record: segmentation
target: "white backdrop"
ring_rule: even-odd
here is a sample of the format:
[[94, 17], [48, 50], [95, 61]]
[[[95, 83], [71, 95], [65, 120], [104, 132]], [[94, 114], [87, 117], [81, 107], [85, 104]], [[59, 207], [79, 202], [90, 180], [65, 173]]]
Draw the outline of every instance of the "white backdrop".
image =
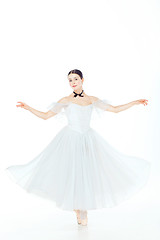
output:
[[[0, 61], [1, 69], [0, 73], [1, 85], [0, 103], [1, 113], [0, 137], [1, 141], [0, 162], [0, 185], [1, 189], [0, 220], [0, 235], [4, 240], [17, 239], [62, 239], [68, 237], [75, 239], [79, 238], [94, 239], [128, 239], [129, 233], [129, 239], [144, 240], [152, 239], [158, 240], [160, 236], [160, 190], [159, 185], [160, 177], [160, 152], [159, 148], [160, 136], [160, 113], [159, 109], [160, 73], [159, 67], [160, 63], [160, 2], [155, 0], [143, 0], [127, 1], [109, 0], [53, 1], [17, 1], [1, 0], [0, 5]], [[72, 93], [67, 77], [68, 72], [75, 68], [81, 70], [84, 76], [83, 88], [86, 94], [109, 100], [115, 105], [119, 105], [143, 98], [148, 100], [148, 106], [138, 105], [116, 114], [107, 111], [104, 117], [91, 124], [104, 138], [118, 149], [128, 154], [144, 158], [152, 163], [152, 172], [148, 185], [131, 199], [115, 208], [93, 211], [89, 211], [89, 228], [83, 232], [77, 231], [76, 215], [58, 209], [51, 203], [27, 194], [8, 179], [3, 170], [8, 166], [26, 163], [34, 158], [53, 138], [62, 127], [62, 123], [57, 123], [53, 117], [45, 121], [24, 109], [15, 107], [18, 101], [24, 102], [40, 111], [46, 111], [46, 107], [52, 102]]]

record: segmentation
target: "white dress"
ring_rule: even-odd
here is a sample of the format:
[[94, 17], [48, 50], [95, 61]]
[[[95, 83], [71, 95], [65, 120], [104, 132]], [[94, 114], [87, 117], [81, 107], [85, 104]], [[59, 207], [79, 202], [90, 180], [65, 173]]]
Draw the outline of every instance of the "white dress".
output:
[[56, 135], [42, 152], [27, 164], [10, 166], [5, 169], [11, 178], [20, 186], [28, 192], [35, 194], [53, 201], [57, 207], [66, 210], [72, 211], [76, 209], [86, 210], [113, 207], [117, 205], [121, 202], [129, 198], [143, 187], [147, 182], [150, 174], [151, 164], [146, 160], [137, 157], [129, 156], [118, 151], [112, 146], [96, 131], [90, 127], [90, 122], [93, 109], [100, 113], [105, 111], [109, 105], [108, 101], [99, 99], [94, 103], [84, 106], [69, 102], [64, 104], [56, 102], [53, 102], [47, 109], [57, 113], [54, 117], [63, 114], [67, 117], [68, 123]]

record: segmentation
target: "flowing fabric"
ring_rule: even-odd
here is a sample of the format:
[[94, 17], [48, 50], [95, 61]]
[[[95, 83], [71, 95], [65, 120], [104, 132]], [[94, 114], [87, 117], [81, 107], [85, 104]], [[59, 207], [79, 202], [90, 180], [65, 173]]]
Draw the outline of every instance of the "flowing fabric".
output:
[[97, 101], [91, 104], [83, 106], [69, 102], [64, 104], [53, 102], [46, 108], [51, 111], [57, 113], [54, 117], [59, 115], [67, 117], [67, 123], [54, 137], [44, 150], [33, 159], [26, 164], [9, 166], [6, 171], [15, 182], [29, 193], [32, 193], [48, 199], [54, 202], [58, 208], [65, 210], [72, 211], [76, 209], [86, 210], [113, 207], [128, 199], [146, 185], [149, 178], [151, 165], [147, 160], [133, 156], [126, 155], [116, 149], [110, 144], [94, 129], [90, 127], [90, 123], [93, 112], [99, 115], [110, 109], [110, 101], [98, 99]]
[[[102, 99], [104, 100], [99, 99], [98, 100], [94, 102], [91, 104], [92, 108], [91, 121], [93, 120], [97, 120], [98, 118], [102, 118], [104, 116], [106, 109], [107, 111], [112, 103], [112, 102], [107, 99]], [[70, 102], [64, 103], [52, 102], [51, 104], [47, 106], [47, 110], [53, 111], [53, 112], [57, 114], [53, 117], [57, 120], [63, 123], [65, 122], [64, 120], [66, 116], [65, 111], [66, 107], [74, 103]]]

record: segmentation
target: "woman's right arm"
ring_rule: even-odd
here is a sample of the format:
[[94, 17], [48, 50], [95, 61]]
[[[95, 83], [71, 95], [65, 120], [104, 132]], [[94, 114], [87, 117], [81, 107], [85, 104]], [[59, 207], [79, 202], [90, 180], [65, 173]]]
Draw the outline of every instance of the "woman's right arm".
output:
[[[18, 107], [20, 107], [30, 111], [32, 113], [38, 117], [43, 119], [46, 120], [56, 115], [57, 113], [50, 110], [46, 112], [42, 112], [35, 109], [26, 104], [27, 103], [21, 102], [17, 102], [21, 104], [19, 105], [15, 105]], [[66, 97], [61, 98], [58, 102], [59, 103], [65, 103], [66, 101]]]
[[46, 120], [51, 117], [57, 114], [58, 113], [51, 112], [53, 111], [43, 112], [39, 111], [31, 107], [25, 103], [23, 102], [17, 102], [21, 104], [19, 105], [17, 105], [15, 106], [23, 108], [29, 111], [38, 117], [43, 119]]

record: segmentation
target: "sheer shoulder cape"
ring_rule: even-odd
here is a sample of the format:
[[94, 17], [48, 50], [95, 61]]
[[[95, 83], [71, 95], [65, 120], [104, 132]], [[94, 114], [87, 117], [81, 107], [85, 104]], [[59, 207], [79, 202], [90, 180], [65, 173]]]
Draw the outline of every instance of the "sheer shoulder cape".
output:
[[[91, 120], [94, 120], [103, 117], [104, 113], [108, 110], [110, 109], [108, 108], [112, 105], [111, 102], [107, 99], [99, 99], [97, 100], [91, 104], [87, 105], [87, 106], [91, 105], [93, 108], [92, 114], [91, 116]], [[57, 114], [53, 117], [56, 119], [61, 121], [59, 122], [64, 122], [65, 114], [65, 110], [69, 104], [73, 104], [71, 102], [63, 103], [55, 102], [53, 102], [46, 107], [46, 108], [48, 111], [52, 111]]]

